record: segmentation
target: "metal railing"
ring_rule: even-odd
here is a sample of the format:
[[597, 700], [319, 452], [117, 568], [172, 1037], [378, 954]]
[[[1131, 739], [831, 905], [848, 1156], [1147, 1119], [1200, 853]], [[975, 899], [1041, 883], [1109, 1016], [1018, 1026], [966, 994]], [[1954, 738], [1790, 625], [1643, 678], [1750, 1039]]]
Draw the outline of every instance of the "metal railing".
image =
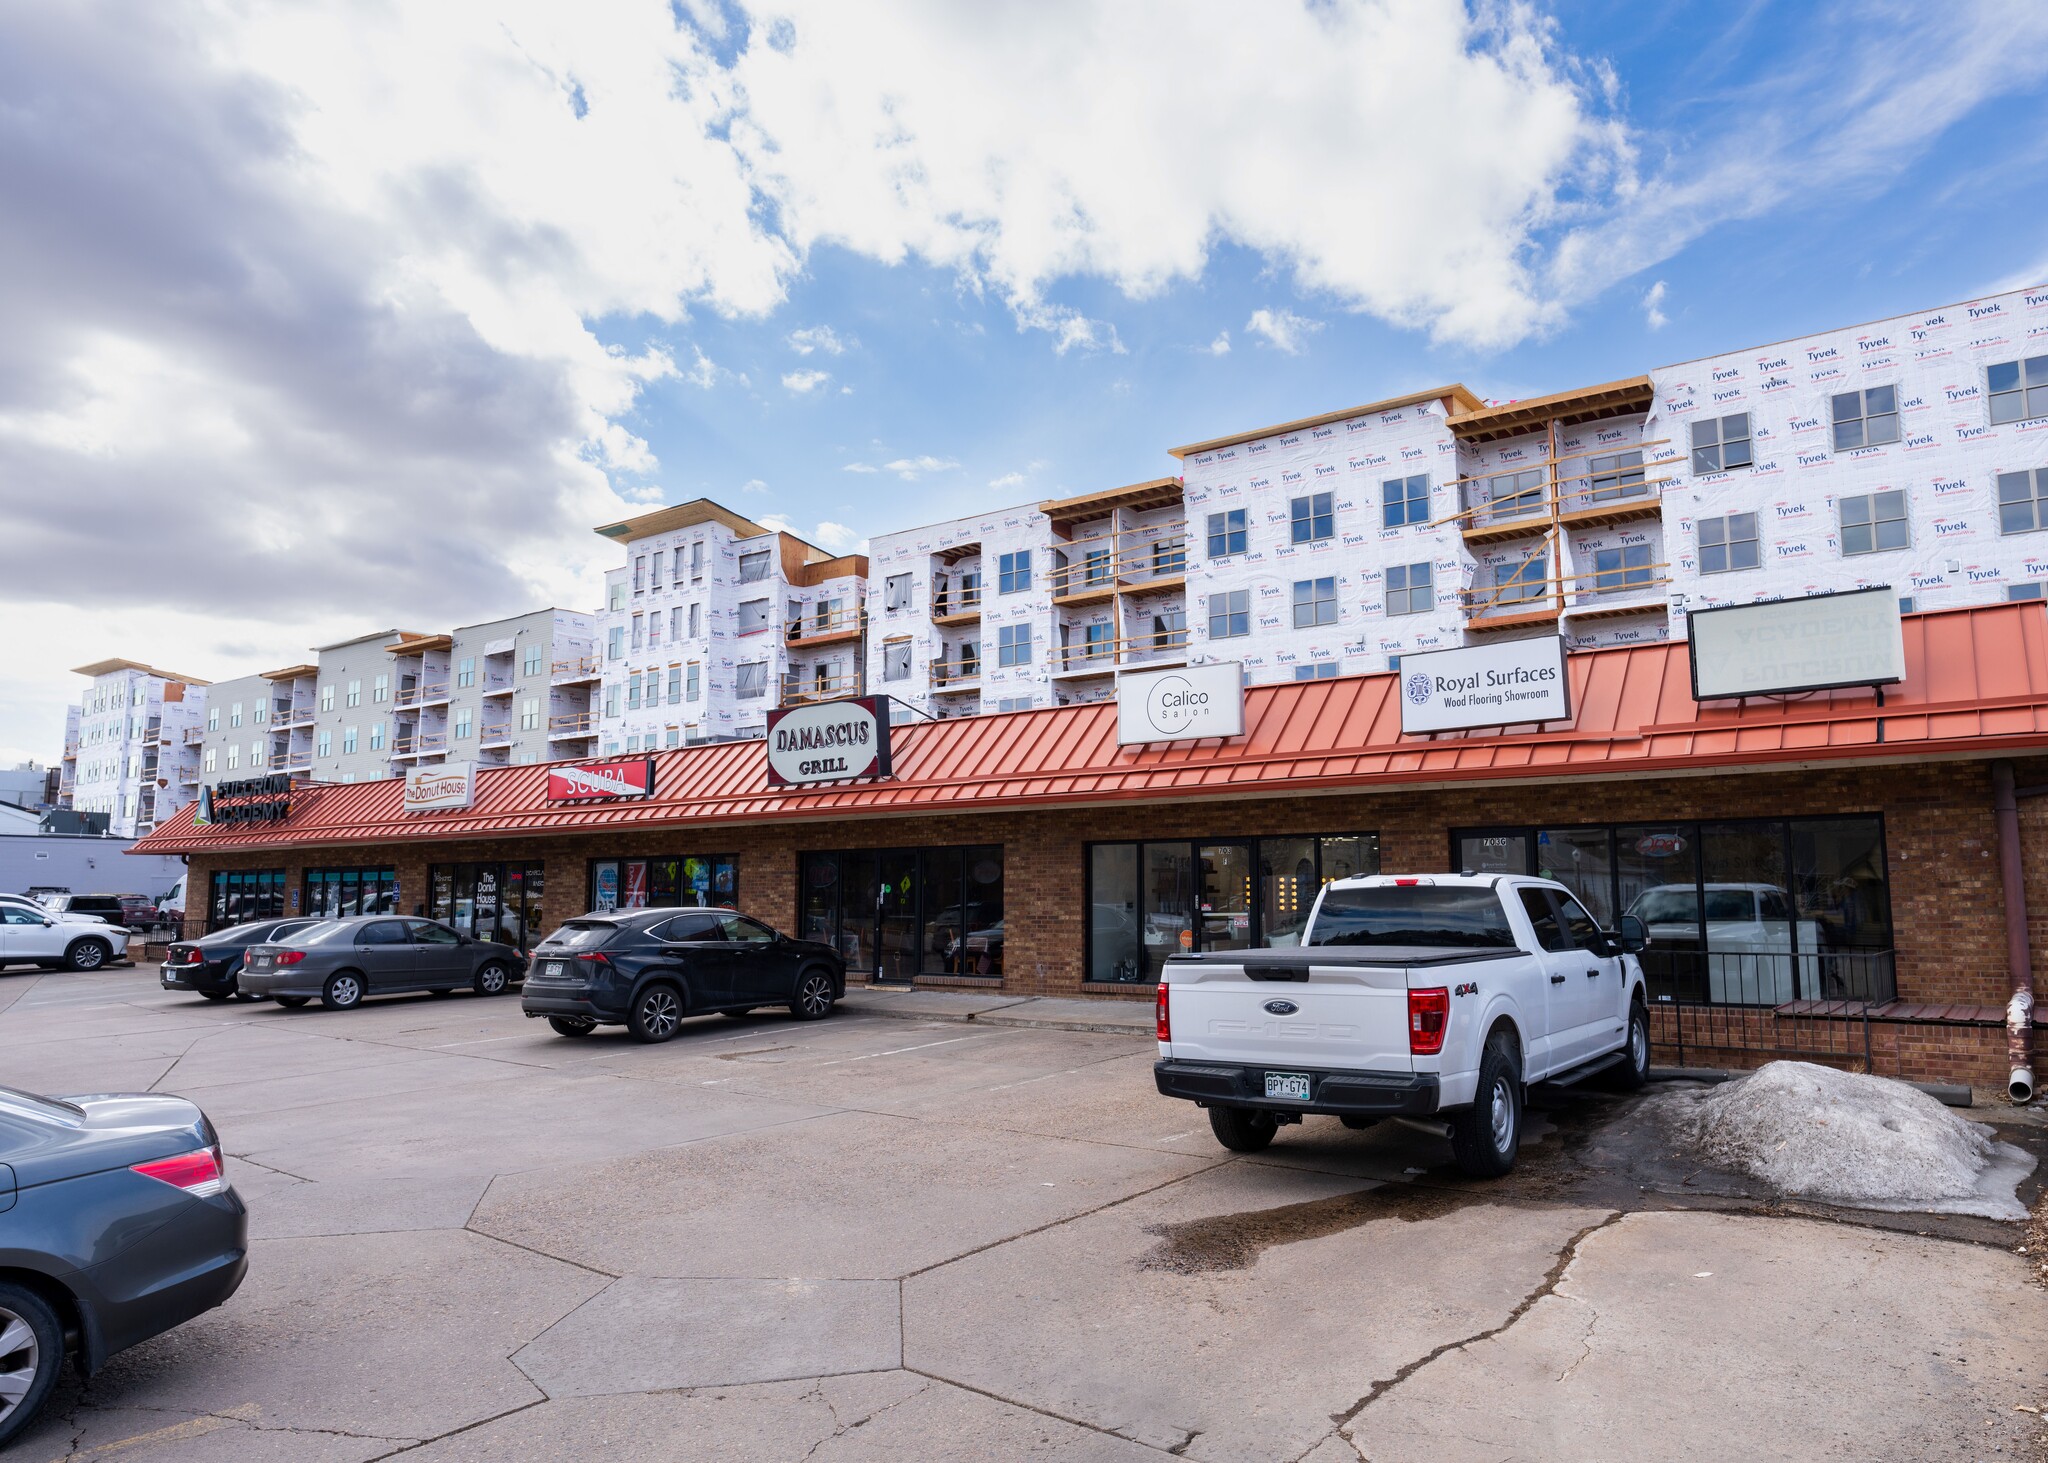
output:
[[1902, 1070], [1900, 1030], [1885, 1014], [1897, 999], [1894, 951], [1815, 952], [1666, 950], [1653, 947], [1640, 955], [1649, 989], [1652, 1044], [1675, 1055], [1675, 1066], [1743, 1067], [1761, 1058], [1789, 1057], [1876, 1072]]

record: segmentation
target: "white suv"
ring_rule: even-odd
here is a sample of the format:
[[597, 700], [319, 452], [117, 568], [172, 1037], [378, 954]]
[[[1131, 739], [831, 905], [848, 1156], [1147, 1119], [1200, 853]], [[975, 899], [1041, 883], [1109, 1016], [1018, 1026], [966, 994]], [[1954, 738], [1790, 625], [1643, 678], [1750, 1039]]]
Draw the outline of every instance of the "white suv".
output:
[[16, 964], [32, 964], [46, 969], [65, 968], [83, 971], [97, 970], [126, 955], [130, 932], [93, 916], [60, 914], [22, 896], [0, 895], [0, 968]]

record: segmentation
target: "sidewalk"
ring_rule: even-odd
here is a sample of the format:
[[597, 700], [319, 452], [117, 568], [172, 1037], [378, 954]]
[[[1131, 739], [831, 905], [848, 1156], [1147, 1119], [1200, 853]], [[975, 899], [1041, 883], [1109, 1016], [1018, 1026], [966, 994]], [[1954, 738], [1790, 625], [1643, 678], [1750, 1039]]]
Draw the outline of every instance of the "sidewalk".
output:
[[1119, 1034], [1152, 1038], [1155, 1033], [1153, 1010], [1148, 1002], [1096, 999], [1034, 997], [991, 993], [878, 988], [850, 984], [840, 1007], [849, 1011], [898, 1019], [955, 1022], [989, 1025]]

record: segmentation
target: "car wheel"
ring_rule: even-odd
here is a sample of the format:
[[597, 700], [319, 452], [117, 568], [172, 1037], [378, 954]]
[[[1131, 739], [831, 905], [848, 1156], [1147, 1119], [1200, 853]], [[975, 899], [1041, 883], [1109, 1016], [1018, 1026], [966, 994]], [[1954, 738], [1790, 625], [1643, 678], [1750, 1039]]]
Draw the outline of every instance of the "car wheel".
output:
[[1497, 1034], [1489, 1039], [1483, 1051], [1474, 1103], [1452, 1119], [1451, 1140], [1457, 1167], [1472, 1177], [1499, 1177], [1509, 1173], [1515, 1164], [1522, 1121], [1522, 1092], [1519, 1065], [1509, 1037]]
[[504, 993], [509, 983], [509, 972], [504, 964], [494, 960], [486, 963], [476, 971], [473, 982], [474, 989], [479, 996], [495, 996]]
[[308, 1004], [310, 998], [303, 996], [280, 996], [273, 998], [280, 1006], [289, 1009], [296, 1009], [301, 1008]]
[[676, 1035], [682, 1018], [682, 1003], [676, 988], [665, 983], [654, 983], [645, 988], [633, 1003], [628, 1022], [629, 1031], [638, 1040], [648, 1043], [663, 1043]]
[[76, 971], [92, 971], [104, 967], [112, 956], [111, 948], [105, 941], [95, 938], [77, 940], [66, 951], [66, 963], [69, 969]]
[[32, 1424], [54, 1387], [63, 1359], [61, 1323], [51, 1306], [38, 1293], [16, 1284], [0, 1282], [0, 1447]]
[[1273, 1114], [1242, 1108], [1216, 1106], [1208, 1109], [1212, 1131], [1221, 1144], [1234, 1152], [1249, 1153], [1261, 1151], [1270, 1145], [1278, 1130], [1278, 1120]]
[[1609, 1086], [1622, 1091], [1636, 1091], [1647, 1083], [1650, 1058], [1650, 1038], [1646, 1008], [1641, 1001], [1632, 999], [1624, 1060], [1609, 1070]]
[[831, 1014], [836, 1000], [833, 979], [824, 971], [815, 969], [805, 972], [799, 979], [796, 995], [790, 1005], [791, 1014], [797, 1019], [806, 1021], [821, 1019]]
[[199, 992], [209, 1002], [218, 1003], [225, 1003], [231, 994], [228, 990], [208, 991]]
[[587, 1037], [594, 1031], [596, 1023], [589, 1019], [574, 1017], [552, 1016], [547, 1019], [551, 1027], [558, 1035], [571, 1038]]
[[323, 1006], [330, 1010], [342, 1010], [351, 1009], [359, 1005], [364, 994], [362, 977], [355, 972], [345, 971], [331, 976], [326, 983], [321, 998]]

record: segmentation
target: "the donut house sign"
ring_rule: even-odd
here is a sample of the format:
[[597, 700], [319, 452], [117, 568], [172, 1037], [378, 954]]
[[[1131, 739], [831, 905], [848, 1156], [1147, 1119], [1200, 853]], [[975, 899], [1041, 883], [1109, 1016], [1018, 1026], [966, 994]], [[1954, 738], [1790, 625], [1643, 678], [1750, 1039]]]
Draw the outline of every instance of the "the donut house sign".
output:
[[800, 786], [865, 778], [886, 778], [892, 775], [890, 736], [890, 697], [880, 695], [788, 707], [769, 714], [766, 726], [768, 781], [775, 786]]

